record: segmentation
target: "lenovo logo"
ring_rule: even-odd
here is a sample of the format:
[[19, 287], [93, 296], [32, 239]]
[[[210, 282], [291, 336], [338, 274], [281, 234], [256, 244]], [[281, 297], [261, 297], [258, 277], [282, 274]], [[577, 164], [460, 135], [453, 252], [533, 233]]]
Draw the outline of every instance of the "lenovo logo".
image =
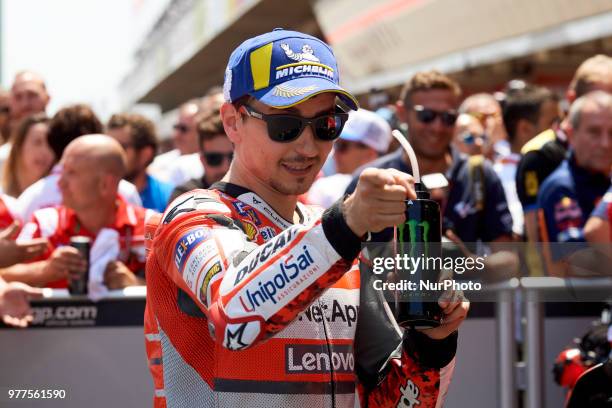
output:
[[332, 368], [335, 373], [352, 373], [354, 370], [354, 359], [352, 345], [333, 345], [331, 355], [329, 353], [326, 345], [285, 345], [286, 369], [286, 374], [301, 374], [306, 373], [313, 374], [330, 372]]

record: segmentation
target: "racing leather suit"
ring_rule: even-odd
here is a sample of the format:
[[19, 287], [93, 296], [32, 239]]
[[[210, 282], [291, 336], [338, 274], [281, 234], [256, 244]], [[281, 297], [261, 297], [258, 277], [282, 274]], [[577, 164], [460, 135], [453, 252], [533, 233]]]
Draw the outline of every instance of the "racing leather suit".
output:
[[174, 199], [158, 222], [149, 222], [145, 232], [149, 247], [147, 266], [147, 305], [145, 315], [145, 343], [155, 387], [154, 407], [354, 407], [357, 390], [362, 407], [441, 407], [452, 374], [457, 337], [456, 332], [444, 340], [434, 340], [417, 331], [401, 332], [379, 294], [373, 290], [366, 272], [360, 271], [357, 259], [362, 241], [346, 226], [341, 208], [342, 199], [325, 211], [298, 203], [299, 223], [294, 225], [281, 217], [262, 199], [251, 191], [229, 183], [217, 183], [208, 190], [195, 190]]

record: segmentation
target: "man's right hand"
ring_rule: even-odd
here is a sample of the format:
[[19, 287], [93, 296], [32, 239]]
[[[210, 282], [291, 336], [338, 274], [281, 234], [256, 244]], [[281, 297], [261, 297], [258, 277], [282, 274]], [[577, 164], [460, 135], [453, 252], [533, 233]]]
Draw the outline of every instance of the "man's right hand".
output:
[[23, 263], [35, 259], [41, 255], [46, 251], [48, 243], [47, 239], [43, 238], [39, 238], [22, 242], [17, 242], [12, 238], [18, 228], [18, 223], [13, 223], [13, 224], [0, 232], [0, 268], [11, 266], [19, 263]]
[[64, 246], [56, 249], [53, 252], [42, 271], [45, 282], [51, 282], [62, 279], [68, 279], [71, 275], [76, 277], [85, 272], [87, 267], [87, 263], [80, 254], [78, 250], [70, 246]]
[[385, 169], [367, 168], [360, 175], [355, 191], [344, 201], [343, 211], [346, 222], [350, 229], [358, 236], [362, 236], [369, 232], [379, 232], [386, 228], [405, 223], [405, 199], [415, 199], [416, 195], [414, 187], [414, 180], [412, 176], [394, 169]]

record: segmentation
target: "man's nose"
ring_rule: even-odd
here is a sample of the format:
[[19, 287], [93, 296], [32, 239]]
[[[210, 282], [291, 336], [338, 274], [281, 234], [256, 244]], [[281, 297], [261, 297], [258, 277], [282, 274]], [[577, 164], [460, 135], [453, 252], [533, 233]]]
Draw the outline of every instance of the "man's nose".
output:
[[309, 157], [313, 157], [317, 155], [318, 151], [314, 134], [311, 126], [310, 125], [305, 128], [300, 136], [296, 142], [295, 148], [298, 152], [304, 156]]

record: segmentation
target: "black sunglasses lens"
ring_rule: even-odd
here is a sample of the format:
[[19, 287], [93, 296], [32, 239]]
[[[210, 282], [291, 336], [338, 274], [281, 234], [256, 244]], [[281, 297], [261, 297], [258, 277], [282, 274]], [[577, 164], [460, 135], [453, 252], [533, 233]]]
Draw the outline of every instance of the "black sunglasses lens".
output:
[[449, 112], [442, 112], [441, 115], [440, 113], [442, 122], [445, 126], [454, 126], [455, 123], [457, 119], [457, 114]]
[[222, 163], [223, 159], [223, 154], [219, 153], [206, 153], [205, 156], [206, 162], [211, 166], [218, 166]]
[[340, 114], [335, 114], [319, 118], [314, 123], [315, 127], [316, 137], [321, 140], [328, 141], [334, 140], [339, 137], [346, 121], [346, 115]]
[[298, 138], [302, 129], [302, 121], [298, 118], [294, 118], [280, 115], [276, 117], [270, 115], [267, 119], [267, 126], [269, 135], [272, 140], [279, 142], [289, 142]]
[[424, 109], [416, 110], [416, 114], [419, 121], [426, 124], [430, 123], [436, 119], [437, 113], [434, 111], [426, 108], [422, 108]]

